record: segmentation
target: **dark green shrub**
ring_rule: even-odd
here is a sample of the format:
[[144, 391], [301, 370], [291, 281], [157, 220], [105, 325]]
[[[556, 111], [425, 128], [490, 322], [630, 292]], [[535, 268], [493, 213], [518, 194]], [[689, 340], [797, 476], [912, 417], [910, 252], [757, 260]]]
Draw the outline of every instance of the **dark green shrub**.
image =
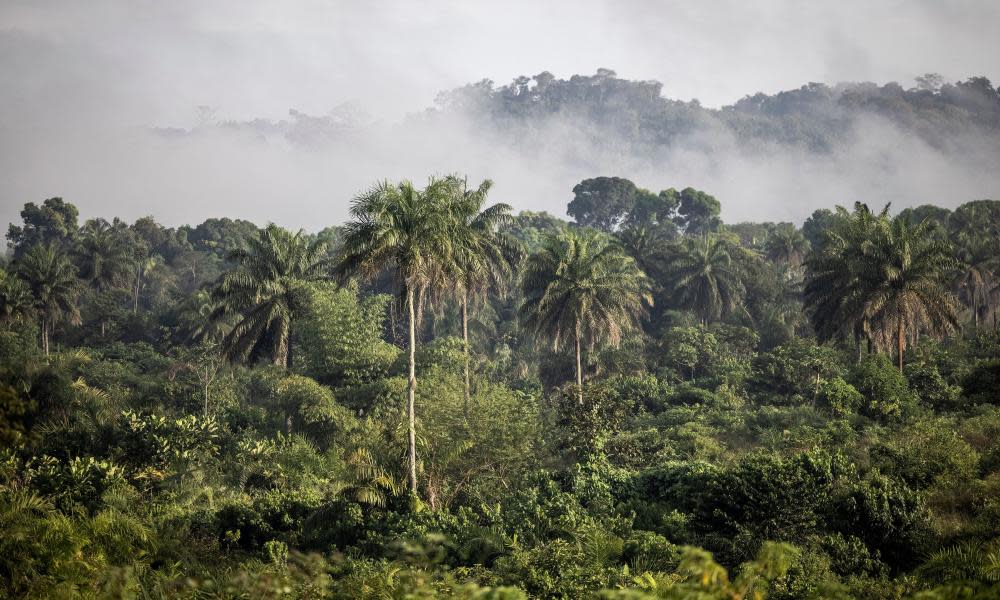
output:
[[867, 356], [853, 368], [850, 381], [865, 398], [861, 408], [862, 413], [872, 418], [883, 420], [897, 419], [912, 409], [915, 403], [915, 398], [905, 378], [886, 355], [876, 354]]

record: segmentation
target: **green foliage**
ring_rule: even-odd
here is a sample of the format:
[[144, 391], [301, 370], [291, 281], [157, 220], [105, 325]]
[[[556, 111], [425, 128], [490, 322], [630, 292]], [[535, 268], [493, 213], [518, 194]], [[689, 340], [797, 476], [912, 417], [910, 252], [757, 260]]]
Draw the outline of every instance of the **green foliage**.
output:
[[571, 340], [576, 346], [577, 384], [582, 384], [581, 345], [593, 347], [602, 341], [617, 347], [625, 333], [635, 329], [648, 304], [652, 303], [650, 280], [612, 239], [592, 231], [569, 231], [548, 239], [542, 250], [530, 257], [522, 281], [523, 302], [519, 310], [525, 327], [537, 337], [548, 337], [557, 351]]
[[859, 201], [851, 214], [841, 207], [824, 240], [809, 257], [804, 292], [805, 303], [820, 341], [838, 338], [849, 338], [860, 344], [863, 338], [880, 351], [896, 352], [899, 369], [903, 369], [905, 350], [917, 333], [921, 331], [933, 337], [942, 337], [958, 329], [958, 319], [953, 295], [942, 285], [942, 280], [953, 261], [948, 243], [932, 235], [932, 224], [928, 221], [913, 225], [903, 218], [889, 219], [887, 206], [877, 215]]
[[777, 404], [799, 404], [807, 402], [814, 403], [818, 398], [824, 383], [836, 379], [842, 372], [839, 353], [831, 347], [817, 344], [813, 340], [797, 338], [757, 357], [754, 362], [752, 373], [748, 382], [748, 388], [759, 402]]
[[891, 473], [899, 477], [911, 487], [918, 489], [924, 489], [936, 483], [954, 484], [961, 480], [972, 478], [976, 472], [979, 457], [975, 450], [956, 433], [954, 423], [943, 419], [917, 421], [898, 430], [888, 440], [870, 449], [873, 462], [882, 472]]
[[856, 388], [841, 377], [837, 376], [820, 384], [817, 397], [820, 405], [827, 407], [834, 415], [843, 416], [854, 414], [861, 408], [865, 401], [864, 397]]
[[24, 223], [22, 227], [10, 224], [7, 235], [8, 243], [13, 249], [16, 256], [20, 256], [32, 247], [46, 245], [66, 246], [77, 233], [78, 210], [73, 204], [66, 202], [61, 198], [56, 197], [47, 199], [39, 206], [32, 202], [26, 203], [20, 215]]
[[884, 420], [898, 418], [910, 410], [915, 402], [914, 394], [910, 389], [904, 376], [894, 367], [885, 355], [869, 355], [853, 368], [849, 380], [865, 398], [861, 408], [862, 413], [872, 418]]
[[673, 299], [678, 306], [695, 312], [704, 323], [718, 320], [734, 311], [745, 291], [732, 256], [737, 252], [726, 237], [716, 235], [697, 238], [686, 238], [677, 254], [672, 257], [667, 266]]
[[226, 357], [234, 361], [251, 362], [264, 358], [277, 365], [291, 367], [291, 333], [293, 322], [303, 310], [305, 292], [301, 288], [302, 284], [322, 279], [330, 268], [330, 261], [325, 255], [326, 248], [323, 242], [307, 240], [302, 232], [293, 234], [275, 225], [270, 225], [244, 241], [245, 245], [230, 252], [230, 259], [239, 264], [239, 268], [224, 274], [214, 294], [221, 304], [212, 317], [221, 318], [230, 315], [237, 316], [238, 322], [222, 341]]
[[948, 383], [941, 374], [936, 365], [924, 361], [907, 365], [904, 371], [910, 387], [917, 395], [921, 401], [937, 410], [952, 410], [960, 406], [960, 400], [963, 388]]
[[[996, 403], [1000, 342], [985, 324], [995, 303], [988, 243], [997, 232], [995, 203], [972, 203], [953, 212], [921, 207], [892, 218], [863, 209], [816, 212], [799, 233], [791, 224], [751, 223], [722, 228], [716, 199], [692, 189], [652, 194], [614, 177], [582, 182], [574, 215], [613, 234], [576, 229], [555, 217], [484, 206], [488, 183], [472, 189], [452, 175], [421, 190], [407, 184], [380, 186], [355, 201], [352, 224], [311, 235], [223, 219], [171, 230], [146, 217], [130, 225], [96, 219], [77, 229], [73, 205], [53, 203], [27, 210], [10, 269], [0, 271], [0, 594], [13, 598], [823, 598], [988, 597], [997, 588], [995, 557], [1000, 521], [1000, 414]], [[937, 341], [930, 311], [907, 293], [957, 294], [978, 331]], [[812, 244], [807, 294], [832, 311], [821, 319], [809, 304], [821, 338], [844, 337], [858, 349], [813, 341], [802, 312], [800, 256]], [[576, 93], [611, 92], [612, 72], [568, 83], [541, 76], [539, 82]], [[892, 328], [904, 315], [905, 368], [893, 363]], [[412, 371], [397, 347], [401, 324], [413, 322]], [[579, 385], [563, 385], [576, 371], [576, 356], [543, 348], [576, 341], [579, 323]], [[946, 270], [938, 251], [951, 243], [962, 263]], [[504, 101], [527, 111], [548, 110], [517, 95]], [[515, 238], [532, 247], [533, 258], [518, 264]], [[343, 286], [324, 281], [335, 254]], [[523, 96], [575, 103], [544, 88]], [[740, 110], [759, 115], [761, 98], [742, 101]], [[830, 280], [815, 270], [822, 265], [846, 268]], [[36, 344], [47, 333], [54, 345], [46, 359]], [[650, 93], [652, 88], [623, 85], [615, 94]], [[843, 290], [871, 292], [864, 302]], [[467, 321], [470, 338], [453, 337]]]

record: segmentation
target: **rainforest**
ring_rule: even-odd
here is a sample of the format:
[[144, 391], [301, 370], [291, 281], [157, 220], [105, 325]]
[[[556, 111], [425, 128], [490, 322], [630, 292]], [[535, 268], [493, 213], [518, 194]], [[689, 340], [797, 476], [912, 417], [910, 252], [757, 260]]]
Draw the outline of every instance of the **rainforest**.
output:
[[80, 218], [76, 206], [58, 197], [26, 205], [8, 232], [9, 254], [0, 278], [0, 592], [10, 598], [989, 598], [1000, 591], [1000, 201], [972, 200], [953, 210], [927, 205], [895, 212], [876, 203], [818, 209], [803, 223], [723, 223], [720, 200], [694, 187], [650, 191], [623, 177], [594, 176], [569, 189], [568, 220], [491, 201], [492, 182], [448, 174], [419, 182], [380, 182], [351, 200], [349, 222], [309, 233], [225, 218], [169, 228], [152, 219]]
[[1000, 3], [995, 0], [631, 0], [169, 0], [0, 0], [0, 600], [1000, 600]]

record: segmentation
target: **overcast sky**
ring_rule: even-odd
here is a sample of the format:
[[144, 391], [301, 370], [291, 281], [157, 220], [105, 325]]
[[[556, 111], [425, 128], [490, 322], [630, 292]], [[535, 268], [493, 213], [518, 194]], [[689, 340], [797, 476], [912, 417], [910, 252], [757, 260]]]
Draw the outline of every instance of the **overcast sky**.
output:
[[[192, 127], [204, 116], [196, 107], [208, 106], [219, 119], [286, 118], [290, 108], [321, 115], [347, 101], [388, 122], [432, 105], [436, 92], [488, 77], [498, 83], [547, 70], [563, 78], [607, 66], [627, 78], [661, 80], [665, 96], [721, 107], [755, 91], [773, 92], [813, 81], [898, 81], [908, 86], [915, 75], [937, 71], [950, 81], [982, 74], [996, 80], [1000, 74], [1000, 1], [775, 1], [668, 2], [578, 0], [561, 2], [525, 1], [268, 1], [254, 0], [86, 1], [0, 0], [0, 224], [15, 219], [21, 204], [59, 195], [78, 205], [84, 216], [119, 215], [131, 220], [149, 213], [166, 223], [197, 222], [209, 216], [241, 216], [311, 229], [342, 220], [356, 179], [337, 170], [378, 173], [378, 164], [360, 169], [315, 157], [237, 154], [224, 147], [166, 147], [148, 132], [154, 127]], [[519, 208], [564, 208], [569, 193], [542, 201], [507, 198]], [[378, 176], [393, 178], [409, 173], [394, 163]], [[286, 165], [267, 171], [271, 159]], [[506, 182], [492, 174], [497, 180], [498, 195]]]

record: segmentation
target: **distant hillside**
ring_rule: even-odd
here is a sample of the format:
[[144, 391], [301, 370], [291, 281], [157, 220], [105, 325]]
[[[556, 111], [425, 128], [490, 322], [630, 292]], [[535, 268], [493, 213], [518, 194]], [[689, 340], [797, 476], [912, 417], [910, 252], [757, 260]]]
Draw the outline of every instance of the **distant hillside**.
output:
[[[249, 198], [279, 182], [295, 182], [314, 207], [302, 214], [324, 209], [331, 223], [346, 218], [347, 199], [380, 178], [402, 179], [454, 172], [497, 181], [496, 194], [517, 208], [563, 214], [575, 184], [596, 176], [621, 176], [649, 189], [695, 187], [719, 198], [726, 222], [753, 220], [803, 221], [815, 210], [860, 200], [876, 206], [891, 202], [897, 210], [929, 203], [952, 208], [969, 201], [1000, 196], [1000, 93], [982, 76], [947, 85], [934, 75], [922, 76], [910, 89], [894, 83], [808, 84], [796, 90], [748, 96], [727, 107], [712, 110], [692, 101], [672, 100], [662, 84], [652, 81], [629, 81], [603, 69], [592, 75], [560, 79], [547, 72], [499, 86], [486, 80], [441, 93], [434, 106], [395, 123], [379, 120], [348, 103], [320, 116], [292, 109], [284, 119], [223, 120], [210, 115], [192, 129], [162, 128], [155, 133], [168, 151], [163, 163], [176, 166], [177, 157], [223, 156], [241, 167]], [[184, 161], [183, 174], [202, 173], [208, 182], [221, 181], [211, 169], [212, 162], [191, 158]], [[273, 218], [272, 202], [263, 202], [248, 217], [263, 221]], [[228, 187], [221, 185], [215, 197], [229, 197]], [[242, 198], [234, 209], [247, 210]]]
[[975, 77], [953, 84], [945, 84], [938, 75], [921, 76], [909, 90], [898, 84], [848, 83], [831, 86], [815, 82], [772, 95], [757, 93], [721, 109], [706, 109], [695, 100], [685, 102], [664, 97], [663, 85], [655, 81], [634, 81], [618, 78], [613, 71], [602, 69], [592, 76], [577, 75], [561, 80], [546, 71], [532, 77], [519, 77], [508, 85], [496, 87], [489, 79], [440, 94], [438, 101], [442, 112], [458, 112], [488, 121], [499, 129], [514, 129], [555, 116], [571, 117], [593, 127], [593, 133], [631, 140], [635, 145], [663, 146], [700, 132], [725, 129], [748, 147], [770, 144], [789, 145], [827, 153], [850, 140], [855, 126], [866, 117], [880, 117], [942, 150], [962, 136], [994, 137], [1000, 130], [1000, 93], [986, 77]]

